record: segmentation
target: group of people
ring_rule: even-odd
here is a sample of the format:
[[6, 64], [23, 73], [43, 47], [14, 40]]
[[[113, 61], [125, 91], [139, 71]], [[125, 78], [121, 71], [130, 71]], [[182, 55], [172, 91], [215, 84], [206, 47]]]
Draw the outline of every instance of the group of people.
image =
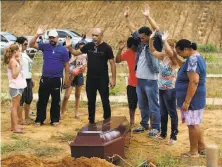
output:
[[[68, 100], [72, 90], [72, 86], [76, 86], [76, 101], [75, 118], [78, 118], [78, 110], [81, 88], [84, 82], [82, 73], [87, 67], [86, 92], [88, 100], [88, 116], [89, 124], [95, 124], [96, 101], [97, 89], [101, 97], [104, 112], [103, 117], [105, 120], [111, 117], [111, 111], [109, 97], [109, 88], [115, 87], [116, 83], [116, 67], [115, 62], [127, 61], [129, 72], [127, 90], [127, 94], [131, 128], [135, 125], [135, 112], [138, 104], [141, 114], [140, 126], [132, 131], [136, 134], [148, 131], [148, 137], [157, 137], [161, 139], [167, 138], [168, 114], [171, 119], [171, 133], [167, 145], [176, 144], [178, 131], [178, 118], [176, 106], [181, 110], [182, 122], [187, 124], [189, 131], [190, 151], [183, 154], [186, 157], [197, 157], [202, 154], [205, 154], [205, 145], [203, 137], [203, 132], [200, 126], [206, 101], [206, 89], [205, 85], [206, 77], [206, 65], [202, 56], [197, 52], [197, 44], [186, 39], [177, 40], [168, 38], [168, 32], [161, 33], [160, 29], [156, 23], [150, 16], [150, 9], [147, 5], [142, 13], [148, 21], [151, 26], [152, 30], [148, 26], [143, 26], [137, 30], [129, 17], [131, 10], [127, 7], [124, 13], [126, 24], [130, 31], [131, 35], [126, 42], [122, 39], [119, 43], [119, 49], [115, 58], [111, 47], [107, 43], [103, 41], [103, 30], [100, 28], [92, 28], [92, 42], [87, 42], [82, 40], [77, 48], [73, 49], [71, 40], [68, 36], [63, 46], [58, 44], [58, 35], [55, 30], [51, 30], [48, 35], [49, 39], [49, 43], [37, 43], [37, 38], [44, 33], [45, 27], [40, 26], [36, 34], [29, 44], [32, 47], [43, 51], [43, 59], [42, 76], [39, 83], [37, 110], [35, 124], [37, 126], [43, 125], [46, 118], [46, 108], [50, 94], [52, 100], [51, 104], [50, 115], [51, 124], [54, 126], [59, 126], [59, 121], [64, 116]], [[32, 98], [30, 90], [34, 84], [30, 79], [32, 75], [23, 73], [27, 66], [22, 67], [22, 62], [20, 58], [20, 52], [24, 51], [27, 40], [22, 40], [21, 45], [13, 44], [6, 51], [4, 63], [8, 64], [8, 71], [10, 94], [12, 97], [12, 109], [11, 116], [13, 133], [22, 133], [23, 129], [18, 125], [17, 116], [18, 108], [20, 104], [20, 98], [26, 103], [25, 110], [27, 113], [25, 119], [29, 120], [29, 114], [30, 102]], [[62, 108], [60, 105], [61, 91], [64, 82], [66, 88]], [[21, 56], [31, 65], [32, 60], [26, 56], [24, 52]], [[108, 73], [108, 61], [110, 64], [112, 76], [110, 80]], [[80, 65], [77, 70], [72, 65], [76, 66], [76, 63]], [[19, 121], [23, 121], [21, 117], [18, 113]], [[123, 51], [127, 42], [127, 50]], [[65, 75], [63, 78], [63, 70], [65, 70]]]

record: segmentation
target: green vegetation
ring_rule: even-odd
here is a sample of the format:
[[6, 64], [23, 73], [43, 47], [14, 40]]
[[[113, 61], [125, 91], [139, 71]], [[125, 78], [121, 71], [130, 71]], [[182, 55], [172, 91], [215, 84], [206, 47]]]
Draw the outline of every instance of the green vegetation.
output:
[[208, 52], [206, 53], [210, 52], [213, 52], [214, 53], [218, 51], [216, 47], [212, 44], [202, 44], [198, 45], [198, 50], [201, 52]]
[[63, 149], [61, 148], [49, 146], [45, 146], [40, 148], [35, 149], [35, 155], [38, 157], [50, 157], [55, 155], [59, 152], [63, 151]]

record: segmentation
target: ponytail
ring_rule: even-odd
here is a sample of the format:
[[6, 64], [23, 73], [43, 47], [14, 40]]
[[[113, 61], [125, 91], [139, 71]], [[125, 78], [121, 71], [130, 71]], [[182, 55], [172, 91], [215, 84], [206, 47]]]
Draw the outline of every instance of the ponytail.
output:
[[197, 50], [197, 44], [195, 42], [191, 42], [191, 47], [193, 50]]
[[11, 44], [5, 51], [4, 55], [4, 59], [3, 64], [6, 64], [4, 65], [8, 64], [13, 55], [14, 51], [15, 51], [19, 50], [19, 46], [16, 44]]
[[183, 39], [179, 40], [176, 44], [176, 48], [178, 48], [183, 51], [185, 48], [192, 48], [193, 50], [197, 50], [197, 44], [186, 39]]

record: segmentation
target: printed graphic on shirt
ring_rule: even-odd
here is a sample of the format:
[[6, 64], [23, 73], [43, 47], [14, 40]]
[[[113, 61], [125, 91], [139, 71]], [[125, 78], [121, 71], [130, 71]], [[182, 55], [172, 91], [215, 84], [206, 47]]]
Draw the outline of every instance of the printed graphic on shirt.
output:
[[158, 82], [159, 89], [163, 90], [172, 89], [175, 87], [175, 83], [177, 74], [177, 70], [172, 68], [172, 64], [170, 60], [168, 59], [170, 58], [165, 58], [160, 64], [160, 70]]
[[76, 58], [76, 59], [70, 63], [70, 72], [72, 72], [72, 70], [76, 68], [80, 68], [85, 65], [87, 64], [87, 55], [83, 54], [85, 55], [81, 55], [77, 57]]
[[197, 66], [197, 56], [190, 56], [188, 61], [188, 65], [187, 70], [189, 72], [196, 72]]

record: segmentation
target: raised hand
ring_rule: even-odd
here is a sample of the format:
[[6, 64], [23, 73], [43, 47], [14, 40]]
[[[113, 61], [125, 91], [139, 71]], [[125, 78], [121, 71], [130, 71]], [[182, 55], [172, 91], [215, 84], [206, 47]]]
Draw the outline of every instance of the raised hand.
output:
[[119, 45], [119, 49], [121, 49], [122, 50], [126, 45], [125, 41], [121, 40], [120, 40], [118, 44]]
[[124, 17], [126, 17], [126, 19], [129, 15], [130, 8], [128, 7], [125, 8]]
[[39, 35], [43, 35], [45, 31], [46, 27], [47, 26], [44, 26], [40, 25], [37, 30], [37, 34]]
[[71, 46], [72, 42], [70, 37], [68, 35], [66, 38], [66, 47], [67, 47]]
[[151, 35], [150, 34], [150, 39], [153, 39], [155, 37], [156, 31], [157, 30], [153, 31]]
[[163, 35], [162, 36], [162, 41], [166, 41], [167, 40], [169, 35], [168, 32], [169, 31], [164, 31]]
[[150, 14], [150, 9], [149, 5], [146, 5], [143, 12], [143, 10], [141, 10], [141, 11], [145, 17], [148, 17]]

